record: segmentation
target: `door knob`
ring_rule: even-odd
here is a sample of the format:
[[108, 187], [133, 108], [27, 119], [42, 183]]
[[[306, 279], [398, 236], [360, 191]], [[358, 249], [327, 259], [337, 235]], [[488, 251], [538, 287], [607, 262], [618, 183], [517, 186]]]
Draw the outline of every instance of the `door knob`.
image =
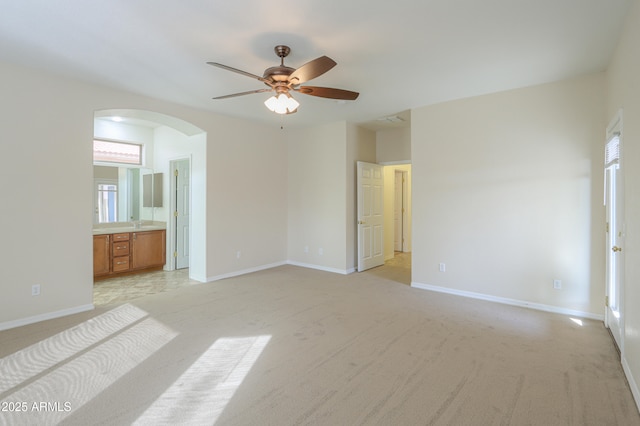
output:
[[621, 252], [622, 250], [622, 248], [615, 246], [613, 246], [612, 249], [613, 252]]
[[361, 220], [360, 221], [359, 219], [358, 224], [365, 224], [365, 222]]

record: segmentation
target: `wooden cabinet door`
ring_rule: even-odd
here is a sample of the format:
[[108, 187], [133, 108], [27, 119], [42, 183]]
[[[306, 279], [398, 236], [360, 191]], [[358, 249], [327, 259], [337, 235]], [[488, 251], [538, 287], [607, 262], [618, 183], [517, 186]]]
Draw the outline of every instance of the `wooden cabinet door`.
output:
[[155, 231], [137, 232], [132, 234], [131, 248], [132, 260], [132, 269], [140, 269], [160, 266], [164, 266], [166, 262], [166, 230]]
[[93, 238], [93, 262], [94, 276], [97, 276], [109, 274], [110, 270], [110, 235], [95, 235]]

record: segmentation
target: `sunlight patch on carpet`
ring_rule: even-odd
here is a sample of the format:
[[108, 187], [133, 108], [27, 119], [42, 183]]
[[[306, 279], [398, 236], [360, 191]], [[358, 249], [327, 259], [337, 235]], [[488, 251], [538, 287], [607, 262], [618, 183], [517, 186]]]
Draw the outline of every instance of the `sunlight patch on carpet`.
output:
[[[0, 360], [1, 381], [6, 392], [0, 392], [0, 404], [12, 409], [2, 413], [0, 424], [56, 424], [65, 419], [136, 367], [176, 337], [176, 332], [152, 318], [144, 311], [130, 305], [124, 305], [11, 355]], [[6, 381], [4, 374], [8, 374]]]
[[271, 336], [255, 336], [249, 337], [220, 338], [180, 377], [133, 423], [139, 425], [158, 424], [214, 424], [270, 340]]
[[93, 345], [147, 316], [146, 312], [132, 305], [126, 304], [109, 311], [19, 351], [4, 358], [0, 359], [0, 395], [4, 392], [72, 357]]

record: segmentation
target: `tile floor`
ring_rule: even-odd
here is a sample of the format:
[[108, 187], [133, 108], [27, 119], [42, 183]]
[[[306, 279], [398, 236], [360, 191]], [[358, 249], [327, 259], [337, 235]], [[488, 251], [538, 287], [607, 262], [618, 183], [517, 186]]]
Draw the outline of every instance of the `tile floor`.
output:
[[[94, 283], [94, 306], [101, 306], [122, 303], [148, 295], [172, 290], [191, 285], [202, 284], [198, 281], [189, 279], [189, 269], [184, 269], [172, 271], [160, 271], [99, 280]], [[402, 284], [411, 285], [411, 253], [404, 253], [396, 252], [394, 258], [389, 260], [382, 266], [371, 269], [364, 272], [373, 274]]]
[[172, 290], [186, 286], [200, 284], [200, 282], [195, 280], [189, 279], [189, 269], [181, 269], [172, 271], [158, 271], [127, 276], [110, 278], [94, 282], [94, 306], [100, 306], [121, 303], [144, 296]]

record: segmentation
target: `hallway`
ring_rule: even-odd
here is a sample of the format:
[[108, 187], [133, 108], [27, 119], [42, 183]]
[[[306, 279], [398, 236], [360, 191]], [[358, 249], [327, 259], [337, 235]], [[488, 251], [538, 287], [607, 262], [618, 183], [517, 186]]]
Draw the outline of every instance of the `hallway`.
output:
[[411, 274], [412, 252], [395, 252], [394, 258], [386, 261], [384, 265], [379, 266], [363, 272], [368, 273], [399, 283], [411, 286]]

